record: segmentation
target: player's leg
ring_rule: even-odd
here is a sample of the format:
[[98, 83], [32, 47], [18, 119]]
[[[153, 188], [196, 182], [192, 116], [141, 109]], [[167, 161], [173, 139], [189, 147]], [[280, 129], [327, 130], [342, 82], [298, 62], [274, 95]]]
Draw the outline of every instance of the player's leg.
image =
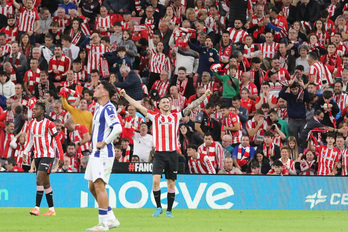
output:
[[167, 181], [167, 186], [168, 190], [167, 195], [167, 205], [168, 203], [166, 215], [168, 217], [173, 217], [172, 213], [172, 209], [175, 198], [175, 180], [177, 179], [178, 165], [178, 156], [176, 151], [172, 152], [169, 152], [167, 158], [168, 158], [167, 163], [167, 165], [165, 169], [165, 174]]
[[153, 186], [152, 186], [154, 198], [156, 203], [156, 210], [152, 216], [154, 217], [158, 217], [163, 212], [161, 204], [161, 195], [160, 184], [161, 176], [165, 167], [165, 161], [163, 156], [164, 155], [159, 152], [155, 152], [153, 163]]
[[89, 189], [91, 193], [94, 197], [97, 202], [97, 196], [95, 190], [94, 183], [91, 181], [89, 181]]
[[[38, 216], [40, 215], [39, 209], [41, 204], [42, 199], [44, 191], [43, 181], [38, 174], [38, 171], [36, 174], [36, 186], [37, 190], [36, 195], [36, 201], [35, 208], [31, 211], [30, 212], [31, 215]], [[34, 159], [35, 165], [36, 170], [38, 170], [39, 164], [41, 159], [39, 158]]]
[[53, 191], [51, 186], [50, 183], [49, 175], [53, 166], [55, 166], [53, 164], [55, 159], [53, 158], [42, 158], [40, 166], [40, 170], [38, 175], [42, 178], [47, 202], [49, 209], [44, 215], [45, 216], [52, 216], [56, 215], [53, 202]]

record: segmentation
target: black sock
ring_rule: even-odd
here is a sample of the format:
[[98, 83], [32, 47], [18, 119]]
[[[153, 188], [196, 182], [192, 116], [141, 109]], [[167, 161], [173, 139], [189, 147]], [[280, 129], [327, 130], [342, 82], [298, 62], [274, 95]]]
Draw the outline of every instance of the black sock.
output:
[[175, 199], [175, 193], [167, 193], [167, 203], [168, 201], [167, 211], [171, 211], [170, 212], [172, 211], [172, 207]]
[[53, 191], [52, 191], [48, 193], [46, 193], [46, 199], [49, 207], [53, 207]]
[[37, 191], [36, 198], [36, 207], [40, 207], [41, 201], [43, 196], [43, 192], [45, 191]]
[[159, 191], [153, 191], [154, 198], [156, 202], [157, 208], [161, 208], [161, 190], [157, 190]]

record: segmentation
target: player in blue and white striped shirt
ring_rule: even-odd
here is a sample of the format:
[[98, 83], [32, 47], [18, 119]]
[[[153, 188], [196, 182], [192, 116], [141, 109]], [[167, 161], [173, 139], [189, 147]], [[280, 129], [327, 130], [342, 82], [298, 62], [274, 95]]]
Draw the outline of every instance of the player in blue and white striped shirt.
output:
[[115, 106], [110, 102], [110, 98], [115, 94], [115, 87], [111, 84], [105, 81], [104, 81], [95, 89], [94, 96], [98, 100], [99, 106], [94, 114], [92, 136], [92, 150], [86, 170], [85, 177], [89, 182], [89, 189], [97, 201], [99, 206], [99, 223], [97, 226], [87, 229], [87, 231], [102, 231], [119, 226], [120, 224], [116, 218], [109, 204], [108, 196], [105, 187], [109, 180], [114, 160], [114, 147], [113, 142], [117, 136], [122, 132], [122, 128], [118, 119]]

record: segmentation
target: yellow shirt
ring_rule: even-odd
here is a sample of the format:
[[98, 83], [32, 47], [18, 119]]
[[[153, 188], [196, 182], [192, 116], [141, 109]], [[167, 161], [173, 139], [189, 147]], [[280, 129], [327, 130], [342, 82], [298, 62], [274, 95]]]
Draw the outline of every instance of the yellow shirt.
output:
[[92, 133], [93, 114], [91, 112], [87, 111], [83, 111], [76, 108], [68, 104], [68, 103], [65, 97], [62, 97], [62, 100], [63, 108], [68, 111], [71, 115], [71, 119], [75, 122], [73, 123], [83, 125], [88, 129], [90, 134]]

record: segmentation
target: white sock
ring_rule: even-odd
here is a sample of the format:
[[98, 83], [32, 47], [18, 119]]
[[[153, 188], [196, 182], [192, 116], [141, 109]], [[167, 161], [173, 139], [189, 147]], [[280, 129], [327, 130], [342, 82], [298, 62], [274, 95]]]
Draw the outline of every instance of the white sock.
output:
[[108, 213], [107, 213], [109, 221], [110, 220], [114, 220], [116, 218], [113, 211], [111, 207], [109, 205], [108, 209]]
[[55, 213], [55, 211], [54, 207], [49, 207], [49, 210], [54, 211]]
[[108, 213], [107, 215], [108, 209], [103, 209], [99, 208], [99, 217], [98, 215], [99, 219], [99, 223], [103, 223], [106, 227], [108, 219]]
[[41, 208], [36, 206], [35, 205], [35, 209], [39, 209], [38, 210]]

